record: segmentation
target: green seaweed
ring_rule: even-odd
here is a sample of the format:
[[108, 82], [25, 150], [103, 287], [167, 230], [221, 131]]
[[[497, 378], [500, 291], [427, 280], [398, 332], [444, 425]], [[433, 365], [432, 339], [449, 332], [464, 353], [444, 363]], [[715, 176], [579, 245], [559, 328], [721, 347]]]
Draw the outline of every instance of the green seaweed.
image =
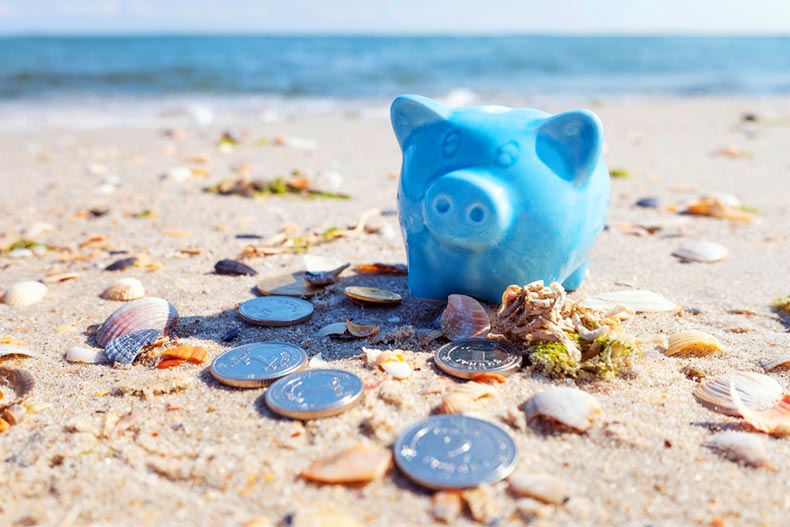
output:
[[771, 305], [774, 310], [787, 314], [790, 314], [790, 294], [784, 296], [776, 298]]
[[611, 178], [620, 179], [630, 179], [630, 174], [627, 169], [621, 168], [614, 168], [609, 170], [609, 174]]
[[537, 370], [550, 377], [575, 377], [612, 378], [627, 372], [639, 351], [635, 343], [620, 339], [603, 337], [592, 341], [585, 341], [576, 333], [567, 334], [580, 347], [582, 354], [582, 360], [576, 360], [571, 357], [565, 345], [559, 342], [541, 340], [533, 343], [526, 349], [530, 361]]

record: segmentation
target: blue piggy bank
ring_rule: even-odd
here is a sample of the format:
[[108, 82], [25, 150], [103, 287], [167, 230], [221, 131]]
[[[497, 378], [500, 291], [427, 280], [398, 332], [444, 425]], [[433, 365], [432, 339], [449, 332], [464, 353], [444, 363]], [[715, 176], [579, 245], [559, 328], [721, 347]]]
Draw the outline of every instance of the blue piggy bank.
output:
[[452, 109], [430, 99], [412, 94], [397, 97], [390, 108], [393, 128], [404, 154], [398, 196], [399, 218], [407, 249], [409, 287], [413, 296], [427, 300], [445, 300], [449, 294], [464, 294], [493, 303], [499, 303], [504, 290], [511, 284], [523, 285], [536, 280], [561, 282], [568, 291], [579, 287], [584, 277], [591, 247], [603, 228], [610, 198], [609, 174], [601, 155], [603, 140], [601, 123], [593, 113], [581, 109], [553, 115], [534, 109], [485, 106]]

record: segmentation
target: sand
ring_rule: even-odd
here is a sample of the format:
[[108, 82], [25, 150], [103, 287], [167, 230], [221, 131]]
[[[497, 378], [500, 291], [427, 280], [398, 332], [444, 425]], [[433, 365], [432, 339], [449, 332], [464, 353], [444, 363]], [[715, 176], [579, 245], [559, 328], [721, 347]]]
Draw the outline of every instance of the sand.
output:
[[[443, 307], [410, 298], [405, 277], [344, 274], [341, 283], [314, 300], [315, 316], [303, 325], [285, 328], [252, 327], [237, 317], [236, 305], [252, 297], [258, 279], [304, 269], [303, 255], [288, 253], [248, 259], [258, 277], [214, 275], [213, 264], [261, 241], [238, 235], [274, 236], [289, 224], [308, 232], [353, 226], [365, 210], [395, 208], [400, 154], [384, 111], [360, 114], [335, 112], [264, 123], [247, 116], [233, 116], [199, 129], [179, 116], [162, 116], [148, 126], [94, 128], [35, 125], [0, 132], [0, 246], [29, 237], [54, 249], [27, 259], [0, 258], [0, 287], [61, 272], [79, 272], [77, 280], [51, 284], [44, 300], [24, 309], [0, 304], [0, 335], [12, 335], [43, 356], [3, 362], [29, 369], [39, 383], [30, 400], [40, 409], [0, 435], [1, 525], [246, 525], [311, 524], [303, 515], [312, 511], [328, 521], [328, 509], [345, 512], [364, 526], [432, 525], [431, 492], [414, 485], [395, 469], [376, 482], [354, 487], [311, 484], [297, 476], [309, 463], [362, 441], [389, 447], [402, 429], [431, 413], [441, 396], [418, 393], [437, 374], [430, 355], [443, 341], [422, 344], [415, 338], [387, 343], [316, 338], [316, 332], [326, 324], [345, 320], [380, 325], [382, 333], [432, 328]], [[608, 226], [593, 249], [588, 278], [572, 299], [626, 287], [648, 288], [679, 304], [684, 312], [637, 315], [624, 326], [636, 338], [648, 340], [683, 329], [707, 330], [723, 343], [724, 353], [708, 358], [667, 358], [656, 345], [646, 345], [632, 377], [582, 385], [599, 400], [604, 412], [587, 434], [553, 433], [524, 423], [522, 406], [532, 393], [569, 381], [550, 380], [527, 370], [510, 377], [495, 400], [480, 402], [474, 413], [504, 426], [518, 444], [520, 470], [552, 474], [565, 480], [571, 497], [566, 504], [544, 509], [537, 525], [785, 525], [790, 507], [786, 486], [790, 441], [765, 437], [775, 471], [741, 466], [701, 446], [715, 430], [747, 429], [739, 419], [716, 414], [697, 404], [691, 394], [697, 383], [681, 372], [689, 364], [711, 376], [739, 370], [762, 372], [761, 358], [790, 351], [789, 324], [769, 308], [773, 298], [790, 293], [790, 165], [788, 161], [790, 98], [555, 101], [545, 108], [551, 112], [586, 104], [599, 114], [607, 130], [605, 156], [610, 168], [627, 168], [631, 178], [614, 180]], [[217, 384], [208, 373], [208, 363], [160, 371], [142, 363], [126, 368], [65, 362], [64, 355], [72, 346], [88, 346], [87, 326], [102, 322], [120, 303], [98, 298], [105, 287], [120, 275], [140, 278], [150, 294], [170, 300], [182, 316], [174, 334], [184, 343], [206, 347], [210, 359], [233, 346], [267, 339], [293, 342], [362, 377], [371, 386], [360, 405], [337, 417], [303, 423], [275, 417], [264, 405], [264, 389], [234, 389]], [[203, 187], [235, 176], [230, 167], [248, 162], [254, 177], [271, 178], [298, 169], [309, 175], [336, 171], [329, 179], [354, 198], [349, 201], [282, 196], [259, 200], [203, 193]], [[310, 248], [308, 254], [353, 264], [375, 262], [406, 263], [396, 215], [383, 215], [369, 221], [381, 229]], [[752, 223], [678, 215], [664, 208], [712, 192], [730, 193], [760, 212]], [[416, 371], [412, 378], [396, 382], [363, 363], [362, 347], [404, 349]], [[518, 504], [503, 481], [482, 491], [489, 525], [521, 525]], [[396, 291], [405, 298], [400, 306], [388, 309], [360, 308], [341, 295], [346, 285], [372, 285]], [[670, 253], [685, 242], [700, 239], [720, 242], [731, 251], [728, 259], [714, 264], [682, 263]], [[117, 390], [149, 387], [162, 376], [187, 378], [185, 390], [145, 397]], [[626, 224], [685, 217], [685, 225], [646, 236], [633, 236]], [[162, 267], [113, 273], [103, 270], [111, 261], [139, 253]], [[282, 135], [314, 140], [316, 150], [257, 144], [257, 140]], [[220, 154], [215, 143], [227, 126], [246, 135], [230, 153]], [[176, 181], [159, 176], [180, 164], [205, 169], [209, 174]], [[636, 199], [655, 195], [663, 201], [660, 210], [633, 208]], [[763, 120], [748, 129], [739, 124], [743, 112], [753, 112]], [[186, 137], [174, 140], [161, 134], [164, 127], [182, 128]], [[790, 374], [779, 371], [769, 374], [787, 388]], [[220, 339], [230, 327], [241, 331], [232, 343]], [[456, 525], [481, 525], [466, 512]], [[735, 158], [718, 153], [724, 147], [749, 155]], [[91, 217], [89, 209], [108, 209], [106, 215]], [[206, 164], [184, 160], [206, 155]], [[147, 209], [154, 217], [132, 217]], [[114, 420], [132, 412], [114, 428]]]

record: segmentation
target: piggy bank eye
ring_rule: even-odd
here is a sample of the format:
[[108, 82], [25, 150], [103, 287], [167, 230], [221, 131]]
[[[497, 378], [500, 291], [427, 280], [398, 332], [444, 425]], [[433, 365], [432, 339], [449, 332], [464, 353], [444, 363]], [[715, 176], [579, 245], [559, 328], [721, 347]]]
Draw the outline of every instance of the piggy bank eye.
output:
[[503, 168], [510, 167], [518, 161], [519, 153], [519, 146], [514, 140], [499, 147], [495, 153], [495, 161], [497, 165]]
[[444, 139], [442, 145], [442, 151], [445, 157], [449, 157], [453, 156], [457, 152], [459, 148], [460, 142], [460, 135], [458, 131], [454, 131], [447, 134]]

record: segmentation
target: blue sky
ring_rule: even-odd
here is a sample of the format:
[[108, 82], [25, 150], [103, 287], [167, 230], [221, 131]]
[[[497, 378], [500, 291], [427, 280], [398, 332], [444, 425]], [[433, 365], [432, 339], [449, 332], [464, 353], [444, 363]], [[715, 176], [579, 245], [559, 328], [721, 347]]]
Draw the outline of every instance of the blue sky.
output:
[[790, 0], [391, 0], [31, 0], [0, 0], [0, 33], [99, 33], [220, 32], [403, 33], [629, 33], [739, 34], [750, 33], [790, 34]]

